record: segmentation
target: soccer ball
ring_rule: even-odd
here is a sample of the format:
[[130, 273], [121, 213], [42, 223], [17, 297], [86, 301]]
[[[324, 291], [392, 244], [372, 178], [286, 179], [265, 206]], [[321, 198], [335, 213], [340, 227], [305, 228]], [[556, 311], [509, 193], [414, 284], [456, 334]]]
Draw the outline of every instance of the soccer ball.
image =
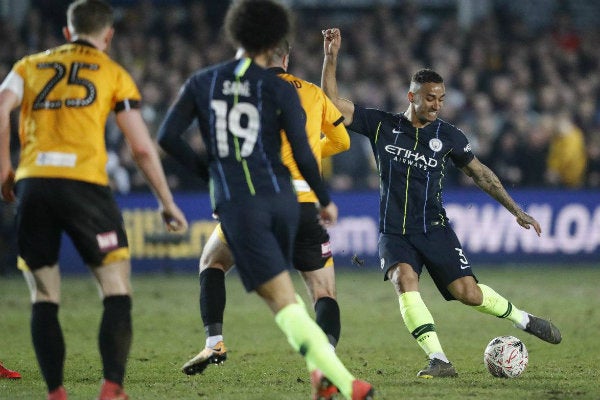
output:
[[528, 352], [525, 346], [521, 340], [512, 336], [500, 336], [491, 340], [487, 346], [484, 353], [484, 363], [490, 374], [496, 377], [509, 378], [515, 378], [521, 375], [528, 365]]

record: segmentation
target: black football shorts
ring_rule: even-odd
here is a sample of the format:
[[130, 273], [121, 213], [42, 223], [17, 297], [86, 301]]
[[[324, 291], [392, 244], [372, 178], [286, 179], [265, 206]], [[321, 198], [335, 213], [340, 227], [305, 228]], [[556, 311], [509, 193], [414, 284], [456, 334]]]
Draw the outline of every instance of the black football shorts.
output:
[[299, 226], [295, 241], [294, 248], [293, 264], [296, 269], [304, 272], [317, 270], [327, 266], [333, 265], [332, 255], [329, 235], [325, 229], [319, 222], [319, 217], [317, 207], [315, 203], [305, 202], [300, 203], [300, 217]]
[[61, 236], [64, 231], [70, 238], [85, 263], [93, 267], [102, 265], [107, 255], [120, 249], [127, 248], [128, 244], [121, 213], [109, 187], [69, 179], [27, 178], [17, 182], [16, 191], [18, 200], [16, 224], [19, 254], [30, 270], [57, 263], [61, 244]]

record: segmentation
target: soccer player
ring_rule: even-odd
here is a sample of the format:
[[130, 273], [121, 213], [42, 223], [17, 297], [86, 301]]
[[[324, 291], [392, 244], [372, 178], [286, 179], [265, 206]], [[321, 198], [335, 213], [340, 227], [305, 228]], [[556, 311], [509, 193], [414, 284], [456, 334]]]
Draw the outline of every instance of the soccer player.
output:
[[[293, 157], [292, 151], [286, 137], [282, 134], [282, 161], [290, 170], [300, 206], [300, 223], [294, 246], [293, 265], [300, 273], [304, 280], [315, 309], [316, 321], [326, 334], [332, 347], [335, 348], [339, 339], [341, 328], [339, 307], [336, 299], [334, 269], [328, 233], [318, 220], [317, 198], [300, 173]], [[225, 306], [225, 275], [234, 265], [233, 257], [222, 232], [221, 226], [217, 225], [203, 250], [200, 260], [200, 308], [206, 334], [206, 347], [196, 356], [183, 365], [183, 372], [190, 375], [200, 373], [211, 363], [219, 364], [225, 361], [227, 356], [222, 334], [223, 315]], [[327, 157], [349, 149], [350, 139], [346, 129], [342, 123], [343, 117], [319, 87], [313, 84], [286, 72], [288, 67], [290, 48], [287, 40], [283, 40], [275, 49], [267, 67], [294, 87], [299, 95], [301, 104], [306, 114], [306, 130], [310, 146], [319, 164], [322, 157]]]
[[5, 367], [1, 361], [0, 362], [0, 378], [15, 379], [21, 379], [21, 375], [19, 372], [11, 370]]
[[[123, 387], [124, 374], [132, 337], [130, 273], [130, 256], [121, 214], [110, 190], [106, 170], [107, 154], [104, 139], [106, 118], [111, 110], [115, 112], [117, 122], [126, 137], [134, 158], [145, 175], [157, 198], [160, 210], [170, 232], [187, 229], [187, 221], [173, 200], [158, 155], [139, 110], [140, 94], [130, 75], [106, 54], [114, 33], [112, 7], [100, 0], [79, 0], [70, 4], [67, 11], [67, 26], [63, 30], [68, 43], [43, 52], [25, 57], [16, 63], [0, 87], [0, 174], [3, 198], [9, 202], [18, 198], [16, 225], [20, 267], [30, 288], [32, 301], [31, 335], [38, 362], [48, 388], [48, 400], [67, 399], [67, 394], [63, 384], [65, 345], [58, 315], [60, 300], [60, 274], [58, 264], [61, 234], [66, 232], [98, 282], [102, 296], [104, 309], [99, 332], [99, 345], [103, 366], [103, 381], [99, 396], [101, 400], [128, 399]], [[19, 164], [14, 174], [10, 161], [9, 134], [10, 111], [20, 106], [19, 136], [21, 148]]]
[[[284, 129], [300, 172], [315, 193], [321, 207], [320, 216], [324, 223], [334, 223], [337, 217], [337, 207], [331, 200], [320, 177], [318, 165], [308, 144], [305, 128], [305, 117], [297, 94], [292, 85], [265, 69], [281, 41], [287, 38], [290, 28], [290, 17], [286, 8], [271, 0], [243, 0], [232, 3], [225, 16], [225, 32], [235, 46], [242, 49], [236, 58], [198, 71], [187, 80], [159, 129], [159, 143], [165, 151], [201, 176], [209, 175], [213, 212], [218, 215], [225, 238], [229, 245], [245, 289], [257, 292], [274, 314], [276, 322], [294, 349], [304, 356], [316, 391], [326, 376], [348, 399], [372, 399], [373, 387], [368, 383], [354, 378], [332, 350], [325, 334], [311, 318], [296, 293], [287, 269], [291, 266], [293, 246], [299, 219], [299, 207], [288, 169], [281, 162], [281, 129]], [[199, 157], [181, 137], [193, 120], [197, 120], [208, 151], [208, 160]]]
[[408, 94], [409, 105], [405, 112], [396, 114], [360, 106], [338, 96], [336, 76], [337, 59], [341, 43], [341, 34], [338, 28], [324, 30], [324, 61], [322, 73], [322, 87], [344, 116], [344, 123], [352, 130], [369, 138], [376, 158], [380, 177], [380, 224], [379, 252], [384, 278], [391, 281], [398, 295], [401, 314], [406, 327], [430, 359], [427, 367], [418, 372], [418, 376], [426, 378], [457, 376], [456, 370], [446, 356], [438, 339], [433, 318], [422, 299], [419, 290], [419, 279], [424, 265], [445, 300], [457, 300], [481, 312], [510, 320], [517, 327], [555, 345], [561, 341], [560, 331], [551, 323], [519, 309], [491, 288], [478, 282], [460, 243], [448, 221], [442, 202], [443, 176], [449, 160], [471, 178], [478, 187], [487, 193], [514, 215], [518, 224], [527, 229], [533, 227], [538, 236], [542, 233], [539, 223], [520, 208], [506, 191], [496, 175], [473, 155], [469, 142], [461, 131], [438, 117], [444, 101], [445, 89], [442, 77], [432, 70], [424, 69], [417, 72], [412, 77]]

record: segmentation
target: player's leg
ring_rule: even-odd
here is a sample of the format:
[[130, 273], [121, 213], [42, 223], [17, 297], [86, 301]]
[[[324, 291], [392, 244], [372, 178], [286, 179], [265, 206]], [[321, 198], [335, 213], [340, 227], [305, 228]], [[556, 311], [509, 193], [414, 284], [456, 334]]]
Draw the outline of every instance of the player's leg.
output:
[[18, 266], [22, 271], [30, 292], [32, 305], [30, 325], [32, 340], [37, 360], [48, 389], [48, 398], [54, 400], [66, 399], [66, 392], [63, 386], [63, 371], [65, 356], [65, 343], [61, 326], [58, 316], [60, 301], [60, 273], [57, 263], [62, 231], [58, 219], [59, 212], [54, 207], [55, 194], [62, 190], [60, 186], [43, 179], [23, 179], [17, 183], [16, 190], [19, 201], [17, 207], [16, 223], [17, 239], [19, 251]]
[[423, 300], [419, 291], [419, 278], [424, 261], [420, 253], [405, 236], [389, 235], [382, 234], [380, 238], [379, 249], [383, 263], [382, 268], [387, 269], [385, 279], [389, 279], [397, 293], [401, 314], [405, 325], [417, 343], [426, 354], [430, 361], [427, 367], [420, 371], [417, 376], [425, 378], [456, 376], [456, 371], [446, 356], [444, 352], [437, 334], [434, 319]]
[[305, 307], [300, 304], [287, 269], [291, 266], [293, 245], [298, 223], [298, 210], [291, 205], [296, 204], [294, 192], [288, 192], [275, 197], [270, 196], [263, 198], [256, 196], [248, 200], [243, 209], [235, 205], [225, 204], [220, 211], [223, 230], [232, 250], [241, 279], [247, 291], [256, 291], [264, 300], [275, 315], [275, 321], [286, 336], [294, 349], [304, 356], [310, 371], [320, 370], [349, 398], [354, 394], [357, 399], [366, 397], [373, 389], [368, 383], [354, 379], [332, 350], [325, 334], [309, 315]]
[[561, 335], [559, 329], [550, 322], [532, 315], [519, 309], [506, 299], [491, 288], [478, 282], [473, 274], [471, 266], [454, 231], [449, 227], [437, 231], [435, 235], [436, 247], [440, 249], [447, 248], [443, 251], [431, 252], [436, 259], [432, 260], [432, 264], [438, 266], [433, 271], [432, 277], [443, 295], [448, 300], [456, 299], [467, 305], [471, 306], [483, 313], [510, 320], [516, 327], [536, 336], [544, 341], [555, 344], [561, 343]]
[[103, 375], [104, 379], [100, 395], [100, 399], [125, 398], [123, 387], [127, 362], [132, 340], [132, 324], [131, 309], [132, 305], [130, 280], [131, 268], [129, 259], [120, 259], [105, 265], [92, 268], [93, 273], [97, 281], [102, 296], [103, 306], [103, 313], [98, 336], [98, 343], [103, 365]]
[[[326, 335], [329, 341], [331, 348], [335, 351], [340, 335], [341, 330], [340, 313], [339, 306], [336, 299], [335, 284], [335, 277], [333, 263], [333, 259], [330, 257], [325, 267], [311, 271], [300, 271], [306, 286], [314, 308], [316, 322]], [[324, 399], [329, 399], [339, 392], [338, 388], [319, 370], [315, 370], [311, 374], [311, 382], [313, 389], [313, 398]]]
[[287, 271], [283, 272], [256, 288], [257, 293], [263, 298], [275, 316], [276, 322], [288, 339], [288, 341], [293, 348], [305, 357], [307, 364], [312, 373], [316, 369], [326, 376], [342, 393], [347, 398], [366, 398], [367, 393], [372, 391], [372, 387], [367, 383], [355, 379], [333, 352], [324, 333], [309, 315], [303, 304], [299, 303], [291, 280]]
[[206, 335], [205, 347], [194, 357], [185, 363], [181, 371], [189, 375], [202, 373], [209, 364], [221, 364], [227, 359], [227, 352], [223, 338], [223, 319], [226, 302], [225, 275], [234, 265], [233, 255], [227, 244], [219, 224], [213, 231], [202, 251], [199, 264], [200, 298], [200, 311]]
[[294, 243], [293, 264], [302, 276], [315, 311], [316, 321], [327, 336], [333, 348], [337, 345], [341, 333], [340, 312], [336, 297], [334, 265], [331, 249], [329, 234], [318, 221], [318, 211], [314, 203], [306, 202], [301, 202], [299, 226]]
[[510, 302], [487, 285], [477, 283], [473, 277], [464, 277], [453, 281], [447, 288], [453, 296], [464, 304], [471, 306], [478, 311], [501, 318], [510, 320], [518, 328], [536, 336], [542, 340], [553, 344], [557, 344], [561, 342], [561, 334], [558, 328], [549, 321], [535, 316], [519, 309]]
[[97, 282], [103, 303], [103, 311], [98, 334], [98, 344], [103, 366], [103, 380], [99, 398], [103, 400], [128, 398], [123, 389], [126, 367], [131, 345], [133, 333], [132, 315], [131, 273], [130, 257], [127, 238], [122, 222], [122, 216], [110, 188], [78, 181], [66, 181], [64, 199], [66, 209], [62, 221], [65, 230], [84, 261], [90, 268]]
[[410, 264], [400, 263], [388, 271], [388, 276], [394, 287], [398, 296], [399, 302], [400, 310], [404, 323], [408, 330], [421, 348], [426, 354], [430, 361], [427, 367], [420, 371], [417, 376], [424, 378], [441, 377], [451, 377], [457, 375], [455, 369], [449, 361], [443, 349], [437, 334], [434, 320], [432, 315], [421, 297], [418, 284], [419, 276]]
[[316, 322], [326, 334], [331, 345], [335, 349], [339, 340], [341, 331], [340, 312], [339, 306], [336, 299], [335, 276], [333, 262], [331, 265], [312, 271], [305, 271], [301, 273], [314, 306]]
[[32, 271], [27, 268], [20, 259], [20, 266], [30, 291], [32, 303], [32, 309], [30, 325], [32, 340], [37, 359], [48, 390], [48, 399], [57, 400], [66, 399], [66, 392], [63, 386], [63, 373], [65, 357], [65, 342], [58, 315], [60, 300], [60, 275], [58, 265], [45, 266]]

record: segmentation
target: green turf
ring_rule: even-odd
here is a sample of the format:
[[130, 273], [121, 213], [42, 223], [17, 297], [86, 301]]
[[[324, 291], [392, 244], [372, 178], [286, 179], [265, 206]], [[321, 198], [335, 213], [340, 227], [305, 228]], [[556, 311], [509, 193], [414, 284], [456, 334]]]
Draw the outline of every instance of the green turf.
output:
[[[563, 331], [563, 344], [550, 345], [516, 329], [509, 322], [476, 312], [456, 302], [446, 302], [441, 299], [427, 275], [422, 278], [422, 294], [435, 319], [442, 345], [459, 372], [459, 378], [424, 380], [415, 378], [416, 372], [426, 364], [425, 356], [407, 331], [401, 320], [397, 300], [392, 287], [375, 268], [340, 270], [337, 278], [342, 320], [342, 336], [337, 352], [352, 372], [375, 385], [377, 399], [508, 399], [600, 399], [600, 380], [598, 351], [600, 324], [600, 267], [580, 268], [567, 266], [562, 268], [509, 267], [479, 267], [478, 278], [512, 301], [516, 306], [541, 316], [550, 317]], [[180, 372], [180, 366], [203, 347], [204, 336], [198, 311], [198, 284], [196, 275], [134, 275], [134, 341], [127, 370], [126, 389], [132, 399], [309, 399], [310, 388], [303, 360], [291, 350], [266, 307], [255, 294], [246, 294], [236, 274], [227, 277], [228, 301], [224, 325], [229, 359], [222, 367], [209, 367], [203, 375], [188, 377]], [[63, 282], [63, 303], [60, 314], [67, 343], [65, 384], [72, 400], [95, 398], [102, 377], [96, 342], [101, 306], [95, 286], [89, 276], [65, 278]], [[30, 340], [28, 294], [24, 281], [17, 277], [0, 278], [0, 357], [7, 366], [21, 372], [24, 378], [19, 381], [0, 380], [0, 400], [45, 398], [45, 387], [38, 370]], [[530, 352], [529, 366], [521, 377], [511, 380], [494, 378], [485, 371], [482, 360], [484, 347], [493, 337], [508, 334], [521, 338]], [[298, 290], [306, 300], [305, 289], [294, 274]]]

